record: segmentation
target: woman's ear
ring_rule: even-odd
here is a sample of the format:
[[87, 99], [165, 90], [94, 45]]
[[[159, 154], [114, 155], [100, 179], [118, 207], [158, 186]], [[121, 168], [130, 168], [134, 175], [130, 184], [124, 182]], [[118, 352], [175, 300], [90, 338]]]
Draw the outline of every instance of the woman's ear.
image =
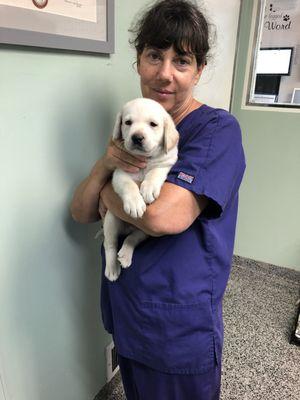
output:
[[121, 129], [122, 119], [122, 114], [119, 112], [117, 115], [115, 123], [113, 130], [112, 137], [113, 140], [122, 140], [122, 133]]

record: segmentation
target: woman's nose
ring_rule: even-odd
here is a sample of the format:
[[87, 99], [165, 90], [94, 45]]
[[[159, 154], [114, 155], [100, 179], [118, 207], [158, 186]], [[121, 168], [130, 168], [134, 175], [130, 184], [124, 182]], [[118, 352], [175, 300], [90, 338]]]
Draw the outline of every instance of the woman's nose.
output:
[[166, 60], [160, 64], [158, 72], [158, 78], [161, 80], [171, 82], [173, 79], [173, 68], [172, 63], [167, 60]]

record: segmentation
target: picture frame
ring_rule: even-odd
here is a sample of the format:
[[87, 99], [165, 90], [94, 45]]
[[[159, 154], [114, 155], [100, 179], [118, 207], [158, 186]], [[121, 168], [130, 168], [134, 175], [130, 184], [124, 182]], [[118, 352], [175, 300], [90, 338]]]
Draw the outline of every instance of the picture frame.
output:
[[15, 6], [15, 0], [0, 0], [0, 44], [6, 44], [28, 46], [85, 52], [110, 54], [114, 52], [115, 45], [114, 44], [115, 37], [114, 30], [114, 0], [18, 0], [18, 6]]

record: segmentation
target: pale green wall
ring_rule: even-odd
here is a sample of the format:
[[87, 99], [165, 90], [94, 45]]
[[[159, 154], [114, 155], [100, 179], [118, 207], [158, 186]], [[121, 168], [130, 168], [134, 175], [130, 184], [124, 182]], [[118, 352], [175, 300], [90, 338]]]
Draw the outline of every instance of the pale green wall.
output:
[[300, 219], [299, 215], [300, 193], [300, 113], [290, 113], [275, 111], [249, 111], [241, 108], [243, 87], [244, 83], [253, 1], [242, 1], [241, 27], [238, 48], [237, 65], [232, 112], [236, 115], [242, 127], [244, 144], [247, 161], [247, 168], [241, 191], [238, 229], [235, 253], [246, 257], [300, 270]]
[[92, 399], [105, 382], [104, 346], [111, 340], [102, 328], [99, 306], [100, 272], [99, 241], [92, 240], [98, 226], [77, 224], [71, 220], [68, 208], [74, 188], [89, 171], [92, 165], [102, 154], [116, 114], [123, 102], [140, 95], [137, 76], [132, 67], [134, 55], [128, 44], [128, 28], [135, 11], [147, 2], [142, 0], [130, 0], [130, 8], [127, 1], [116, 0], [116, 53], [111, 56], [79, 54], [8, 46], [0, 46], [0, 193], [1, 199], [0, 250], [0, 371], [5, 384], [7, 400], [87, 400]]

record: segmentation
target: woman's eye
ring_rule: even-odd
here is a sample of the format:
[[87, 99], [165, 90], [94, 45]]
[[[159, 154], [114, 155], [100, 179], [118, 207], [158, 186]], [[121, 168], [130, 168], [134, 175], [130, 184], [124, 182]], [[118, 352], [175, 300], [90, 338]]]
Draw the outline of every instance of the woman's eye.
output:
[[153, 127], [157, 127], [158, 125], [158, 124], [152, 121], [151, 120], [150, 125]]
[[132, 121], [130, 120], [126, 120], [125, 123], [125, 125], [129, 125], [128, 126], [132, 125]]
[[189, 65], [189, 61], [185, 59], [181, 58], [180, 57], [177, 61], [178, 65], [183, 66]]
[[154, 52], [150, 52], [148, 55], [148, 58], [152, 61], [158, 61], [160, 58], [159, 54]]

